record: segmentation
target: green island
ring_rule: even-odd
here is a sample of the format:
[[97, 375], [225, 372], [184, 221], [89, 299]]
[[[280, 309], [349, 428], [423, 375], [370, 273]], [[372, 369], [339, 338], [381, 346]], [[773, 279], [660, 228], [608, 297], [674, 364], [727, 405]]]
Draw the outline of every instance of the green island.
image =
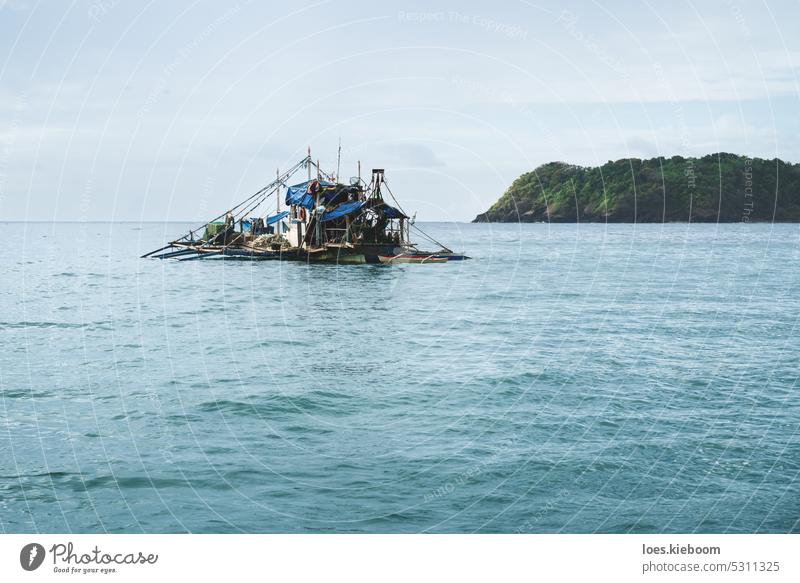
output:
[[559, 162], [550, 162], [520, 176], [490, 208], [476, 217], [473, 222], [739, 222], [762, 221], [800, 222], [800, 164], [794, 164], [777, 159], [760, 159], [728, 153], [716, 153], [697, 158], [687, 158], [679, 156], [610, 161], [598, 167], [585, 167]]

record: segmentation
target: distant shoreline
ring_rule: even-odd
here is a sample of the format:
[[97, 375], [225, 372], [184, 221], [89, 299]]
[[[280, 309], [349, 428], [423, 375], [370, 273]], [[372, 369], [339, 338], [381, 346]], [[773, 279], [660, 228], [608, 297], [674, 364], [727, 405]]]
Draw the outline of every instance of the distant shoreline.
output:
[[676, 156], [645, 159], [630, 158], [607, 162], [599, 166], [584, 167], [562, 162], [550, 162], [519, 176], [490, 208], [476, 216], [473, 222], [568, 222], [633, 223], [696, 222], [705, 223], [800, 222], [800, 165], [776, 159], [768, 160], [722, 152], [697, 158]]
[[704, 220], [700, 219], [694, 220], [673, 220], [657, 221], [643, 220], [639, 221], [621, 220], [564, 220], [556, 219], [548, 221], [489, 221], [477, 220], [470, 221], [470, 224], [745, 224], [800, 224], [800, 220], [778, 219], [773, 220], [755, 219], [747, 221], [735, 220]]

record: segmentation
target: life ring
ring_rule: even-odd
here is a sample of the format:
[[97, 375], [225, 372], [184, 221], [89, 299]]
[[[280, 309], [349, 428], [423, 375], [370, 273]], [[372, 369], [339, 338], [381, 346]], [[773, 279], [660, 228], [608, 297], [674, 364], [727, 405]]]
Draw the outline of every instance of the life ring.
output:
[[318, 180], [314, 179], [315, 180], [310, 181], [307, 188], [307, 193], [309, 194], [313, 194], [319, 192], [320, 188], [320, 183]]
[[305, 208], [301, 207], [299, 212], [300, 218], [301, 221], [305, 221], [306, 217], [306, 215]]

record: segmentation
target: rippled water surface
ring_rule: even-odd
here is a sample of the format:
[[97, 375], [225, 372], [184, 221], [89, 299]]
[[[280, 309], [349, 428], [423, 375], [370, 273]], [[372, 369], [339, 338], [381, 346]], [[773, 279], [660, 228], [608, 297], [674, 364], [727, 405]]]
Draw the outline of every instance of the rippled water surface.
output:
[[470, 262], [416, 266], [330, 266], [272, 262], [156, 261], [136, 258], [185, 226], [118, 224], [3, 224], [0, 291], [0, 527], [3, 531], [218, 532], [783, 532], [800, 530], [800, 405], [799, 392], [800, 228], [796, 225], [426, 225], [431, 234], [474, 257]]

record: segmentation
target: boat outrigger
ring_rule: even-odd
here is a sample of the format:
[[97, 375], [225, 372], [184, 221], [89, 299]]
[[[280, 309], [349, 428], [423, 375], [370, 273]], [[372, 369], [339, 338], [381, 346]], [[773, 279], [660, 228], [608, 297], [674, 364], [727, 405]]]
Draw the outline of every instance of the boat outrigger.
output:
[[[455, 253], [423, 232], [401, 208], [388, 186], [383, 169], [372, 169], [370, 184], [362, 180], [359, 162], [359, 173], [346, 184], [339, 182], [338, 177], [325, 172], [309, 155], [285, 172], [277, 172], [275, 180], [221, 215], [162, 247], [141, 256], [162, 259], [190, 260], [199, 259], [296, 260], [348, 264], [440, 263], [468, 259], [465, 255]], [[412, 229], [440, 248], [435, 251], [421, 251], [410, 239]], [[289, 186], [290, 179], [302, 169], [307, 169], [307, 181]], [[394, 207], [384, 200], [384, 191], [390, 194]], [[286, 207], [281, 211], [281, 197]]]

